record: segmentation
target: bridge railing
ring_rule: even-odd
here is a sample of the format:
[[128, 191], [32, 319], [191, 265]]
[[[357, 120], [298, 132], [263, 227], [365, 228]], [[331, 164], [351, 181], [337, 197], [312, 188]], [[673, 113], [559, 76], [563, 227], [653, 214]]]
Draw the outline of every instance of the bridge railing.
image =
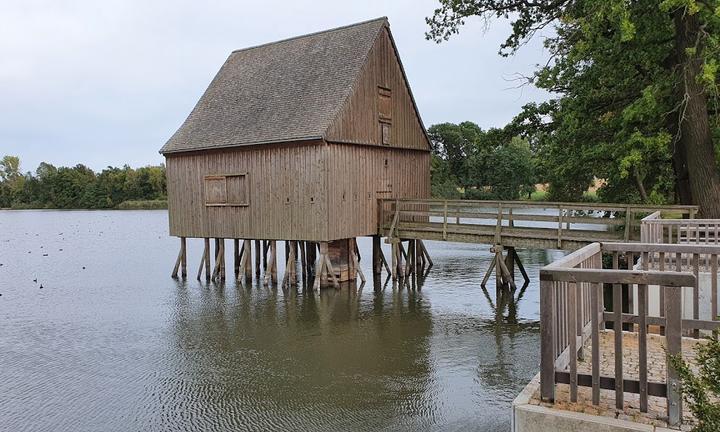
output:
[[663, 211], [656, 211], [641, 220], [641, 242], [646, 243], [695, 244], [720, 244], [720, 219], [697, 219], [663, 218]]
[[392, 237], [398, 229], [410, 227], [442, 232], [442, 239], [447, 240], [449, 235], [461, 235], [481, 229], [490, 230], [497, 243], [501, 243], [502, 236], [525, 235], [527, 230], [532, 230], [534, 236], [557, 240], [557, 247], [561, 247], [564, 240], [586, 241], [626, 240], [637, 239], [640, 223], [639, 216], [662, 209], [693, 217], [697, 210], [697, 206], [653, 206], [601, 203], [530, 202], [517, 201], [414, 199], [379, 199], [379, 233]]
[[[681, 354], [683, 333], [698, 337], [701, 330], [707, 331], [718, 327], [716, 306], [706, 319], [699, 319], [699, 291], [698, 262], [710, 262], [710, 277], [712, 304], [717, 305], [718, 258], [720, 246], [712, 245], [624, 243], [593, 243], [545, 267], [540, 270], [541, 360], [541, 398], [554, 402], [556, 384], [569, 384], [571, 402], [577, 402], [578, 387], [592, 387], [592, 404], [600, 404], [600, 389], [614, 390], [616, 408], [624, 408], [624, 394], [631, 393], [639, 394], [640, 410], [646, 413], [648, 409], [648, 396], [667, 397], [667, 415], [671, 425], [680, 424], [681, 400], [677, 375], [666, 362], [667, 375], [664, 382], [649, 382], [648, 377], [648, 326], [659, 328], [668, 354]], [[612, 329], [637, 328], [637, 354], [623, 344], [623, 331], [613, 331], [613, 346], [601, 345], [601, 333], [606, 327], [606, 323], [612, 323]], [[637, 307], [623, 312], [623, 284], [637, 291]], [[590, 340], [591, 372], [578, 372], [578, 358], [584, 356], [583, 345]], [[651, 290], [660, 290], [662, 300], [658, 312], [650, 312], [647, 299]], [[614, 374], [601, 376], [601, 361], [603, 357], [613, 359]], [[624, 370], [623, 358], [637, 355], [637, 372]], [[605, 308], [603, 288], [612, 292], [611, 313]], [[692, 310], [691, 317], [683, 317], [683, 305], [689, 298]], [[603, 265], [603, 255], [611, 257], [612, 264]], [[650, 269], [650, 262], [660, 263], [656, 268]], [[692, 291], [689, 297], [683, 290]]]

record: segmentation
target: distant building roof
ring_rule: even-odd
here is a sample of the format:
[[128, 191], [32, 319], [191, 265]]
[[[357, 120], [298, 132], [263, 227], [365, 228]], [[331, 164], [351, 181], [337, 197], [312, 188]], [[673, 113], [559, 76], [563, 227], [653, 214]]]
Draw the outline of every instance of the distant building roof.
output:
[[235, 51], [228, 58], [184, 123], [162, 148], [160, 153], [168, 153], [322, 138], [352, 91], [353, 86], [381, 29], [389, 24], [384, 17], [378, 19]]

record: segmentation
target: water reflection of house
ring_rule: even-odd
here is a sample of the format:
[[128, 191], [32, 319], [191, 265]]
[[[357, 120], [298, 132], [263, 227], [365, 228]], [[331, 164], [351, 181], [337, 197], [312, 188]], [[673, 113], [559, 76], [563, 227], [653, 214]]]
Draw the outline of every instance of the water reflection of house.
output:
[[[317, 430], [371, 429], [392, 428], [399, 419], [431, 422], [436, 402], [432, 397], [432, 370], [429, 341], [432, 333], [432, 319], [429, 307], [417, 293], [400, 290], [380, 294], [362, 302], [356, 289], [325, 290], [318, 296], [298, 294], [291, 290], [227, 290], [219, 288], [204, 290], [199, 299], [184, 297], [184, 290], [178, 290], [177, 312], [173, 317], [171, 330], [176, 342], [168, 367], [172, 378], [162, 381], [164, 388], [156, 391], [174, 397], [201, 401], [201, 411], [188, 414], [209, 422], [212, 412], [221, 412], [226, 424], [260, 429], [273, 428]], [[414, 424], [421, 430], [428, 425]]]

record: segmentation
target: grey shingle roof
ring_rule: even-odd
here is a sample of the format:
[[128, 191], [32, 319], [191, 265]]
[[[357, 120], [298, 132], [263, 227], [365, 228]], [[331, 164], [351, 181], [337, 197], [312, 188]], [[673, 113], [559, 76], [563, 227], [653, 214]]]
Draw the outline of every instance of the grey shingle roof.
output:
[[183, 124], [161, 149], [160, 153], [165, 153], [321, 138], [349, 95], [372, 46], [381, 29], [388, 23], [386, 17], [237, 51], [231, 54]]

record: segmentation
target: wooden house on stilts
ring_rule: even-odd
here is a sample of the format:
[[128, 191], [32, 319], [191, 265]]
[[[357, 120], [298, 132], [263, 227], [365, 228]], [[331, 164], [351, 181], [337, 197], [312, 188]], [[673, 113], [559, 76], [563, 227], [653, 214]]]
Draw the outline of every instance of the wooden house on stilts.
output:
[[[302, 273], [317, 274], [314, 285], [354, 279], [358, 266], [355, 238], [375, 235], [378, 249], [378, 198], [428, 198], [430, 193], [430, 143], [409, 87], [386, 17], [232, 52], [184, 123], [160, 150], [166, 159], [170, 234], [181, 238], [181, 249], [175, 269], [186, 277], [186, 238], [204, 238], [205, 250], [198, 277], [204, 270], [207, 277], [225, 278], [225, 239], [234, 240], [234, 273], [251, 277], [265, 267], [265, 282], [277, 279], [276, 241], [286, 241], [288, 262], [301, 261]], [[295, 265], [289, 265], [284, 282], [297, 281]], [[215, 242], [214, 254], [209, 249], [212, 238]]]

